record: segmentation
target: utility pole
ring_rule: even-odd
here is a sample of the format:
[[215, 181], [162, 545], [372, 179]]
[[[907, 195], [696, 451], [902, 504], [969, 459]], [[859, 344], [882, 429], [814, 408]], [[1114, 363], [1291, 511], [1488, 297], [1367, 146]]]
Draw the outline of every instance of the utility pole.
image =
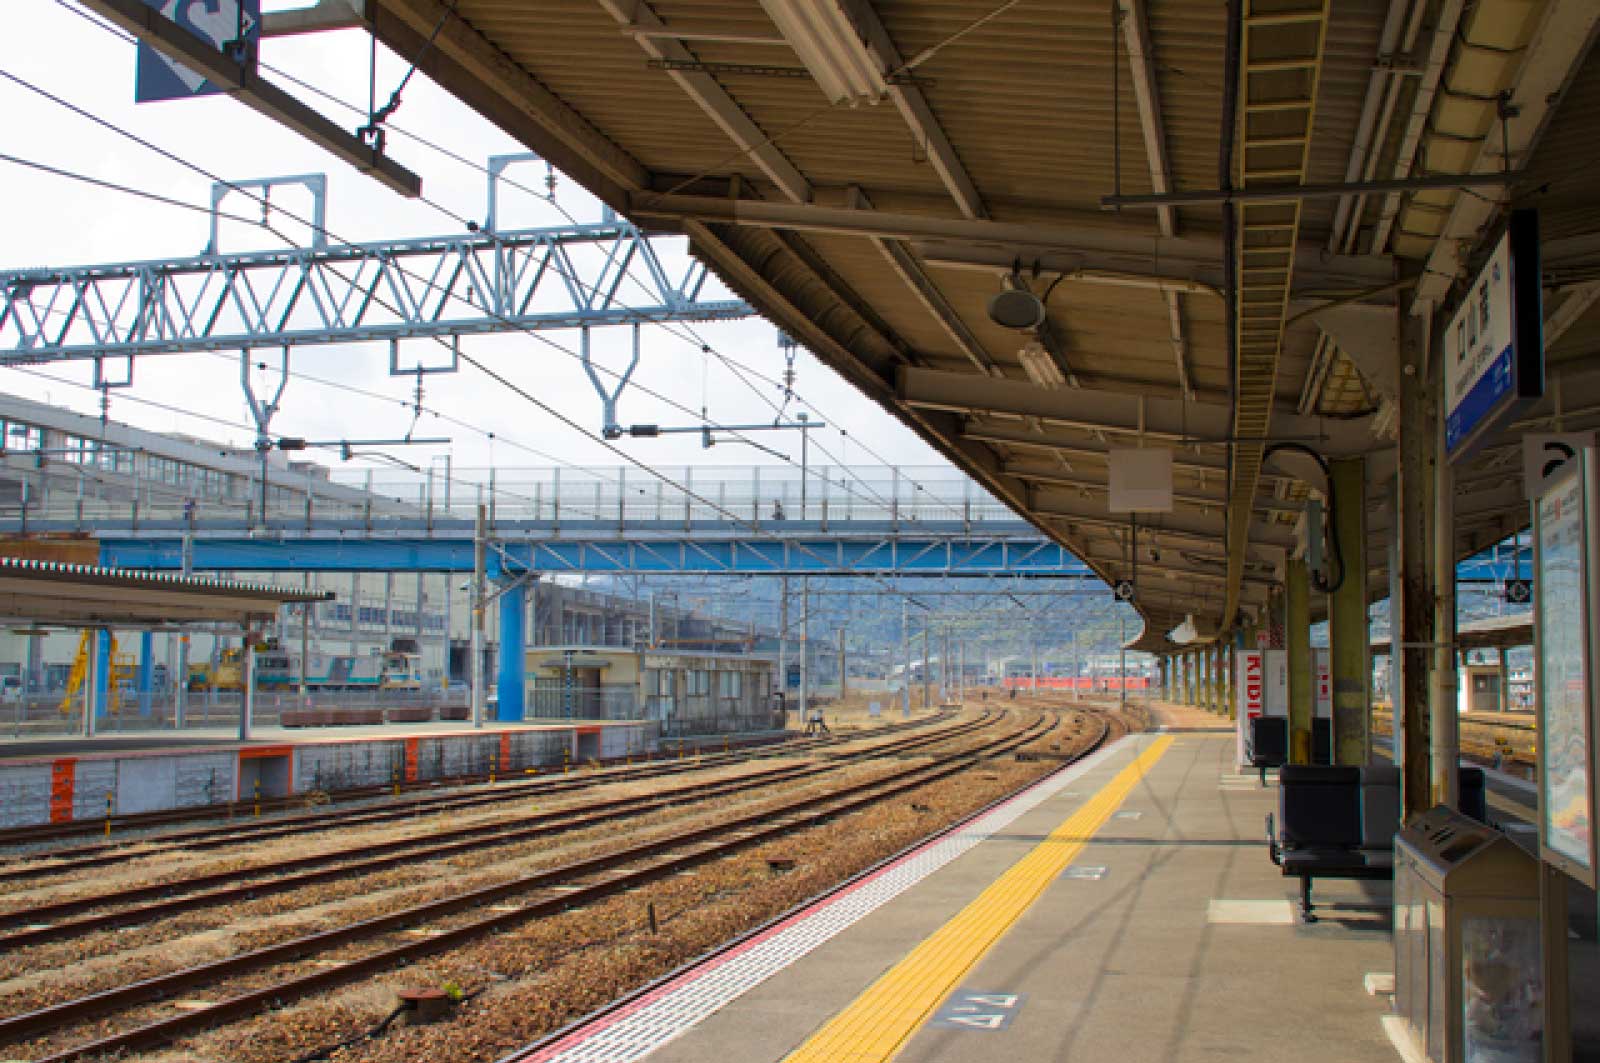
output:
[[940, 669], [941, 689], [941, 703], [946, 703], [950, 700], [953, 688], [950, 679], [950, 663], [951, 657], [950, 626], [946, 622], [942, 635], [942, 649]]
[[482, 490], [480, 486], [475, 514], [473, 557], [473, 575], [469, 585], [470, 627], [470, 648], [471, 716], [473, 728], [483, 728], [485, 715], [484, 664], [486, 545], [486, 508], [482, 501]]
[[808, 577], [802, 577], [802, 612], [800, 646], [800, 702], [802, 719], [806, 719], [809, 706], [809, 636], [810, 602], [808, 587]]
[[1125, 643], [1126, 639], [1125, 627], [1127, 619], [1123, 615], [1119, 620], [1119, 644], [1120, 706], [1125, 709], [1127, 701], [1127, 668]]
[[931, 708], [931, 670], [929, 650], [929, 626], [925, 620], [923, 635], [923, 709]]
[[778, 658], [779, 688], [783, 701], [787, 701], [787, 641], [789, 630], [788, 608], [789, 602], [787, 575], [780, 578], [780, 616], [778, 646]]
[[839, 685], [839, 698], [841, 702], [846, 698], [848, 690], [846, 666], [845, 629], [842, 625], [838, 630], [838, 663]]
[[[179, 656], [176, 680], [174, 710], [174, 729], [179, 730], [185, 728], [189, 679], [190, 636], [186, 633], [179, 635]], [[183, 537], [181, 559], [182, 575], [188, 577], [193, 575], [193, 517], [191, 511]]]
[[911, 706], [910, 684], [911, 680], [911, 654], [909, 628], [909, 599], [903, 599], [902, 606], [902, 618], [901, 641], [903, 667], [902, 698], [903, 716], [909, 717]]

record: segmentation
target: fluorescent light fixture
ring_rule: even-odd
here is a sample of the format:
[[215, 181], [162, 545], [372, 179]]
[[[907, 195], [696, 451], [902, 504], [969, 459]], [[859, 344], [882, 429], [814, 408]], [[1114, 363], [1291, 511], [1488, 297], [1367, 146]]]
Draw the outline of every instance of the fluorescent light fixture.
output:
[[838, 0], [760, 0], [764, 9], [815, 80], [828, 100], [835, 105], [847, 102], [853, 107], [863, 102], [877, 104], [887, 92], [887, 85], [877, 61], [870, 52], [847, 12]]
[[1066, 379], [1045, 346], [1036, 339], [1032, 339], [1017, 351], [1017, 355], [1024, 371], [1033, 383], [1047, 390], [1056, 390], [1066, 384]]

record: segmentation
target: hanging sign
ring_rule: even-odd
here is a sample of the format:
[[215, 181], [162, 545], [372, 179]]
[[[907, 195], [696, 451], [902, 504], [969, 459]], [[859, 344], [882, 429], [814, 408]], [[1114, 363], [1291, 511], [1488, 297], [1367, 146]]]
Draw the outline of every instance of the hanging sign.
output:
[[[238, 41], [248, 69], [254, 70], [261, 27], [260, 0], [144, 0], [145, 4], [222, 53]], [[136, 102], [153, 102], [218, 94], [227, 90], [142, 41], [138, 44], [135, 95]]]
[[1445, 443], [1451, 462], [1470, 456], [1489, 433], [1514, 410], [1543, 394], [1542, 292], [1536, 211], [1513, 211], [1508, 226], [1453, 315], [1443, 337], [1446, 418]]
[[1581, 449], [1594, 443], [1594, 432], [1572, 433], [1526, 433], [1523, 437], [1524, 491], [1526, 497], [1531, 500], [1537, 499], [1558, 478]]

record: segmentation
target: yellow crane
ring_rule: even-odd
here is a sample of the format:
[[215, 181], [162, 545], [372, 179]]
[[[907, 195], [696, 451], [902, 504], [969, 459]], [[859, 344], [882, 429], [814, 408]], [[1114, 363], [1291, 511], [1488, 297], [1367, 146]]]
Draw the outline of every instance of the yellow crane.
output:
[[[95, 631], [86, 630], [81, 633], [77, 652], [74, 658], [60, 707], [61, 714], [70, 714], [75, 697], [82, 689], [88, 677], [90, 662], [90, 654], [94, 652]], [[137, 665], [132, 654], [118, 654], [116, 637], [112, 635], [110, 642], [109, 653], [111, 664], [108, 689], [113, 692], [108, 709], [113, 712], [117, 711], [115, 692], [132, 681]]]

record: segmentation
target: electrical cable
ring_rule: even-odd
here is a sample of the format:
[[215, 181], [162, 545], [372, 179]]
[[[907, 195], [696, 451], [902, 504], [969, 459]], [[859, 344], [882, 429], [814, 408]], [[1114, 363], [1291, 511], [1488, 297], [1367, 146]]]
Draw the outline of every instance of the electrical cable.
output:
[[[684, 336], [677, 332], [671, 322], [651, 321], [650, 323], [718, 358], [729, 370], [731, 374], [771, 407], [778, 409], [770, 398], [748, 381], [739, 369], [756, 376], [775, 386], [779, 386], [778, 382], [755, 369], [730, 357], [704, 341], [686, 322], [683, 326], [688, 335]], [[572, 224], [579, 224], [576, 219], [550, 195], [543, 194], [502, 175], [491, 175], [488, 168], [415, 133], [395, 127], [387, 127], [455, 161], [496, 178], [545, 202], [556, 209]], [[371, 112], [271, 65], [263, 62], [262, 67], [325, 99], [357, 114], [370, 114]], [[892, 504], [855, 470], [848, 467], [820, 442], [814, 444], [822, 454], [859, 483], [877, 503], [887, 505]], [[124, 41], [134, 43], [137, 39], [70, 4], [67, 0], [55, 0], [58, 5]], [[418, 197], [425, 203], [471, 230], [477, 226], [475, 222], [426, 197]], [[941, 497], [913, 478], [907, 480], [918, 491], [925, 493], [935, 502], [955, 509], [962, 508], [955, 503]], [[867, 444], [860, 444], [863, 450], [885, 467], [894, 468], [891, 463]], [[623, 273], [646, 293], [650, 292], [649, 287], [634, 274], [630, 265]], [[785, 455], [747, 440], [743, 440], [793, 465], [797, 464]], [[634, 384], [637, 389], [671, 404], [672, 400], [668, 400], [642, 385]], [[596, 294], [599, 290], [574, 278], [574, 282]], [[596, 367], [602, 372], [615, 378], [620, 375], [604, 367]], [[817, 407], [800, 396], [800, 400], [816, 411]], [[831, 421], [821, 410], [817, 411], [825, 421]], [[679, 404], [679, 408], [692, 415], [692, 411]], [[439, 22], [440, 27], [448, 15], [448, 10]], [[914, 515], [907, 519], [914, 522], [919, 519]], [[426, 44], [419, 59], [426, 51]], [[412, 72], [417, 68], [413, 62]], [[631, 309], [624, 304], [622, 309]], [[847, 434], [841, 427], [841, 434]]]
[[0, 153], [0, 161], [31, 169], [54, 176], [121, 193], [159, 204], [254, 225], [257, 220], [187, 202], [89, 175], [49, 165], [44, 163], [7, 154]]
[[[735, 524], [749, 528], [756, 535], [781, 539], [716, 502], [703, 496], [592, 432], [463, 351], [459, 358], [500, 385], [607, 450]], [[176, 164], [266, 205], [264, 197], [225, 179], [186, 159], [1, 67], [0, 78], [19, 86]], [[522, 328], [523, 333], [576, 359], [579, 355], [533, 330]], [[280, 208], [281, 213], [301, 224], [308, 225], [342, 243], [348, 242], [334, 232]], [[826, 563], [830, 561], [802, 543], [789, 542], [792, 549]], [[739, 434], [723, 426], [719, 430]], [[661, 396], [664, 401], [676, 402]]]
[[1313, 581], [1319, 590], [1332, 594], [1343, 586], [1346, 576], [1346, 569], [1337, 531], [1337, 503], [1336, 489], [1330, 466], [1326, 458], [1307, 444], [1291, 441], [1268, 444], [1263, 451], [1263, 463], [1277, 452], [1290, 450], [1307, 455], [1315, 461], [1325, 478], [1328, 507], [1326, 521], [1328, 532], [1326, 537], [1330, 545], [1330, 556], [1336, 567], [1338, 574], [1336, 580], [1319, 573], [1313, 574]]

